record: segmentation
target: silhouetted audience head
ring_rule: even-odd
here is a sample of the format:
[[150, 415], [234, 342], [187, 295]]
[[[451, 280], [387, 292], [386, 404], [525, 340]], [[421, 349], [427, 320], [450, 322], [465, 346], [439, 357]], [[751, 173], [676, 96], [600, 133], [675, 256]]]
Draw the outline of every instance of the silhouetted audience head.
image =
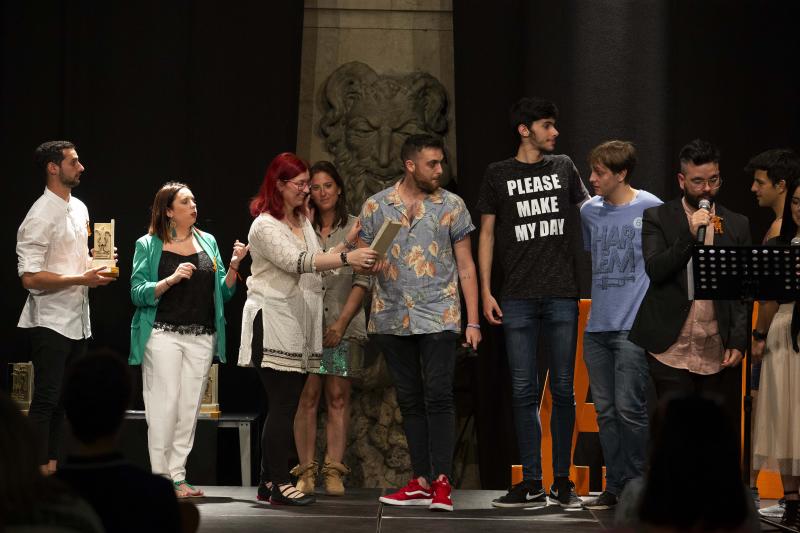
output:
[[739, 462], [738, 437], [720, 405], [715, 400], [699, 395], [673, 396], [659, 407], [653, 427], [649, 468], [639, 507], [639, 519], [642, 524], [680, 531], [722, 531], [739, 530], [745, 525], [752, 502], [748, 500], [742, 480]]
[[74, 435], [79, 442], [88, 445], [102, 438], [115, 435], [121, 426], [131, 394], [130, 379], [127, 366], [116, 356], [105, 354], [93, 354], [76, 361], [69, 369], [62, 394], [63, 405]]
[[78, 498], [64, 485], [56, 479], [43, 476], [40, 469], [33, 431], [14, 403], [4, 392], [0, 391], [0, 531], [16, 531], [18, 527], [30, 532], [29, 526], [47, 526], [59, 531], [94, 531], [102, 529], [100, 522], [87, 504]]

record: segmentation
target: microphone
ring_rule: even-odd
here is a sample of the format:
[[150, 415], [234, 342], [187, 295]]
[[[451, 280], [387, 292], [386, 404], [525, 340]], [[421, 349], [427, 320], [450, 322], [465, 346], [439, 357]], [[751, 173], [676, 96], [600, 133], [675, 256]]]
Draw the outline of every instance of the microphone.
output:
[[[703, 244], [705, 240], [707, 226], [703, 225], [698, 228], [697, 233], [697, 243]], [[710, 210], [711, 206], [711, 202], [706, 198], [700, 200], [698, 205], [700, 209]]]

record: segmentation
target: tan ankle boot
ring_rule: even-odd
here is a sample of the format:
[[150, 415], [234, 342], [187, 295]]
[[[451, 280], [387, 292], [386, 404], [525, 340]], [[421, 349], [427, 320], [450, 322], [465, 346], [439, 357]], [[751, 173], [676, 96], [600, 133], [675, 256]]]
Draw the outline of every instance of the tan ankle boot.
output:
[[308, 495], [313, 495], [315, 490], [318, 465], [317, 461], [311, 461], [313, 462], [301, 465], [297, 465], [289, 472], [298, 478], [296, 485], [296, 489]]
[[344, 496], [345, 490], [342, 480], [342, 476], [350, 473], [350, 469], [342, 463], [335, 462], [326, 456], [324, 464], [321, 471], [325, 488], [327, 494], [333, 496]]

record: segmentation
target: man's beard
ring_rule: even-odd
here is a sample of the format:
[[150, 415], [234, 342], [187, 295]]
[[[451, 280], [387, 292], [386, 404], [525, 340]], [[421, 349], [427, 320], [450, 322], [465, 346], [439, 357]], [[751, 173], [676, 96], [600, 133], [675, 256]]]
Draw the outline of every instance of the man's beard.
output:
[[705, 199], [709, 200], [713, 206], [716, 194], [712, 193], [697, 195], [693, 195], [687, 191], [689, 190], [684, 189], [684, 198], [686, 201], [686, 203], [696, 209], [699, 209], [699, 204], [700, 200]]
[[549, 140], [540, 141], [536, 136], [534, 132], [533, 142], [538, 150], [543, 153], [551, 153], [556, 149], [554, 144], [551, 148]]
[[60, 177], [60, 181], [64, 186], [69, 188], [73, 188], [79, 185], [80, 181], [80, 175], [71, 179], [67, 178], [62, 174]]
[[438, 189], [438, 185], [435, 185], [429, 182], [425, 182], [421, 180], [415, 180], [418, 188], [424, 192], [428, 194], [432, 194]]

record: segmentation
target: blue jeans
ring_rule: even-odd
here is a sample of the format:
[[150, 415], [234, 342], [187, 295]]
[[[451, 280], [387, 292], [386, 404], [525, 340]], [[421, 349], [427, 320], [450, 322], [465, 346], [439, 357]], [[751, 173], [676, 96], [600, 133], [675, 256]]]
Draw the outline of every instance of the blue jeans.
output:
[[512, 405], [524, 480], [542, 480], [541, 451], [541, 421], [539, 417], [540, 401], [536, 359], [540, 330], [548, 363], [550, 388], [553, 405], [550, 428], [552, 439], [553, 472], [556, 477], [568, 477], [571, 460], [572, 441], [575, 422], [575, 405], [573, 385], [578, 316], [578, 301], [571, 298], [534, 298], [530, 299], [502, 299], [503, 326], [512, 384]]
[[645, 350], [628, 340], [628, 331], [612, 331], [608, 332], [586, 332], [584, 336], [583, 357], [589, 374], [592, 397], [597, 415], [600, 441], [606, 466], [606, 490], [619, 497], [629, 480], [643, 475], [648, 434], [647, 389], [649, 380], [649, 368]]
[[436, 333], [402, 336], [387, 334], [371, 334], [370, 337], [382, 351], [396, 389], [397, 399], [403, 418], [403, 425], [408, 443], [414, 477], [424, 476], [428, 481], [435, 480], [441, 473], [451, 478], [455, 439], [455, 408], [453, 391], [458, 333], [451, 331], [444, 331]]

